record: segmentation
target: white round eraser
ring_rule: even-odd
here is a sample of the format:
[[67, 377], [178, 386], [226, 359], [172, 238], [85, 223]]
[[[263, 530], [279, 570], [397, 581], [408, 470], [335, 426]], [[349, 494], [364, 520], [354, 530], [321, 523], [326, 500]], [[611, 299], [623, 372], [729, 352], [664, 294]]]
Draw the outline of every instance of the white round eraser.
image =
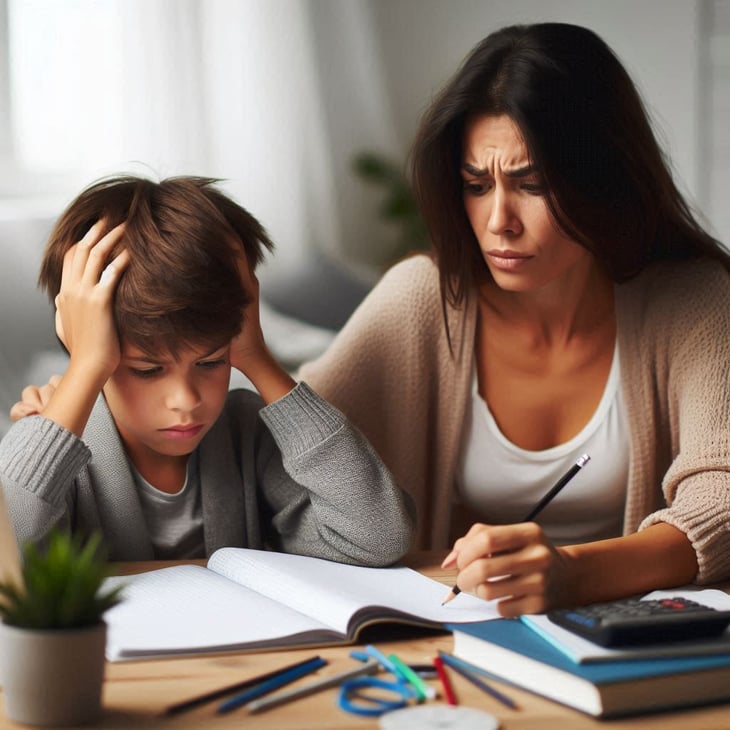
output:
[[386, 713], [380, 717], [380, 730], [448, 730], [452, 728], [460, 730], [498, 730], [500, 724], [498, 718], [493, 715], [477, 709], [459, 706], [430, 704], [408, 707]]

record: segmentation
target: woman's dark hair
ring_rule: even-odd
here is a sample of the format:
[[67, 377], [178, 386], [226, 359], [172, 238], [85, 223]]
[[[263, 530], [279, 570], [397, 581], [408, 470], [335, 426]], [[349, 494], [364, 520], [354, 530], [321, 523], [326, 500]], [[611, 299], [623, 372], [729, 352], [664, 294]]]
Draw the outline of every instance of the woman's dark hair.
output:
[[116, 176], [96, 182], [84, 190], [67, 208], [58, 220], [46, 246], [38, 282], [53, 301], [60, 288], [64, 254], [101, 218], [107, 231], [125, 221], [125, 230], [112, 256], [125, 247], [130, 253], [130, 261], [119, 282], [114, 299], [114, 315], [119, 337], [150, 355], [168, 352], [176, 356], [181, 349], [194, 346], [221, 347], [239, 333], [244, 309], [251, 302], [251, 293], [245, 290], [238, 272], [238, 261], [242, 253], [253, 270], [273, 244], [259, 222], [245, 210], [215, 187], [217, 180], [197, 177], [170, 178], [157, 182], [135, 176]]
[[637, 90], [615, 54], [594, 32], [578, 26], [558, 23], [508, 26], [487, 36], [475, 48], [423, 116], [411, 155], [412, 184], [439, 263], [442, 301], [459, 306], [473, 286], [491, 278], [463, 205], [461, 173], [464, 128], [468, 119], [476, 115], [506, 115], [515, 122], [524, 139], [532, 165], [540, 172], [546, 188], [546, 202], [561, 230], [590, 251], [615, 282], [629, 280], [653, 261], [708, 256], [721, 260], [730, 270], [730, 254], [700, 226], [674, 183]]

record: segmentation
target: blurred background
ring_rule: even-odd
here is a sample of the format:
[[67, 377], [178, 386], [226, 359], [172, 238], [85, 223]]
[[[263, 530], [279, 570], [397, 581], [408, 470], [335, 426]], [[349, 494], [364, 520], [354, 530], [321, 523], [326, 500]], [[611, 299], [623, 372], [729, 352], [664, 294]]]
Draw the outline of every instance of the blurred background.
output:
[[554, 20], [584, 24], [599, 33], [617, 53], [639, 86], [681, 188], [717, 237], [730, 242], [730, 0], [289, 0], [0, 0], [0, 436], [7, 427], [7, 411], [26, 382], [37, 382], [64, 365], [53, 333], [50, 307], [36, 287], [38, 263], [51, 224], [73, 197], [92, 180], [109, 173], [132, 172], [159, 178], [187, 173], [221, 178], [221, 186], [265, 225], [278, 247], [260, 272], [265, 333], [273, 350], [290, 368], [320, 352], [385, 268], [407, 252], [425, 244], [402, 174], [420, 113], [471, 48], [489, 32], [509, 23]]

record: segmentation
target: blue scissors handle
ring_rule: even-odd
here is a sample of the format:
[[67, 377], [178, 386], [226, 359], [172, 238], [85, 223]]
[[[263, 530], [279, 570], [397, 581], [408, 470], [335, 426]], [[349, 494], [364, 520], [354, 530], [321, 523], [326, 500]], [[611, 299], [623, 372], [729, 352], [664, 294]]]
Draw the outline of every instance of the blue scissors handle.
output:
[[[359, 677], [345, 682], [341, 685], [338, 700], [338, 704], [340, 708], [353, 714], [364, 716], [378, 716], [386, 712], [404, 707], [408, 704], [409, 699], [415, 698], [415, 694], [410, 686], [402, 682], [392, 682], [373, 677]], [[371, 693], [367, 690], [378, 690], [391, 693], [394, 697], [390, 699], [379, 694]]]

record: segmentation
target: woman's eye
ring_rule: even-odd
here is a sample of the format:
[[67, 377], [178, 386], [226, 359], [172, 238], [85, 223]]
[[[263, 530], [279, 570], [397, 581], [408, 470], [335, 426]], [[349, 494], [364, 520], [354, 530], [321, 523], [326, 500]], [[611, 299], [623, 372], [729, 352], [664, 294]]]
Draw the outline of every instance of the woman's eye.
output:
[[544, 195], [545, 191], [545, 187], [538, 183], [526, 183], [521, 186], [524, 191], [533, 195]]
[[488, 191], [488, 185], [481, 183], [468, 181], [464, 181], [463, 187], [465, 192], [471, 195], [480, 196], [484, 194]]

